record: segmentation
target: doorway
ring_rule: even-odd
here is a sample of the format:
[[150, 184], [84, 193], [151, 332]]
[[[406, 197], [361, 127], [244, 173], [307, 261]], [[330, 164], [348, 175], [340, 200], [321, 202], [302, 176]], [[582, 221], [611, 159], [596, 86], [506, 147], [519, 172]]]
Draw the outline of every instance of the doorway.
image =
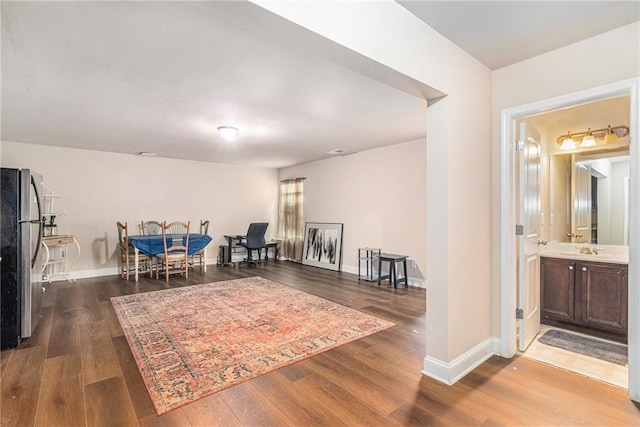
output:
[[[519, 323], [526, 322], [526, 334], [519, 334], [519, 354], [551, 365], [627, 389], [628, 379], [626, 333], [613, 337], [625, 343], [608, 341], [599, 337], [606, 335], [607, 329], [589, 327], [577, 332], [571, 330], [577, 322], [594, 320], [584, 314], [583, 291], [582, 273], [575, 270], [571, 305], [568, 305], [567, 282], [559, 279], [558, 274], [564, 279], [574, 266], [573, 260], [546, 261], [550, 254], [564, 243], [563, 249], [577, 251], [576, 244], [599, 249], [599, 256], [590, 255], [592, 259], [604, 262], [614, 249], [627, 251], [623, 237], [623, 197], [624, 179], [629, 173], [628, 137], [627, 132], [630, 113], [630, 96], [623, 96], [521, 118], [516, 121], [520, 132], [517, 139], [525, 144], [517, 153], [520, 184], [518, 189], [530, 189], [517, 196], [526, 215], [520, 215], [520, 224], [524, 224], [523, 247], [530, 240], [529, 251], [520, 249], [519, 256], [527, 260], [518, 280], [528, 279], [526, 295], [518, 294], [519, 308], [523, 308], [523, 318]], [[606, 309], [599, 316], [611, 316], [608, 320], [625, 318], [624, 322], [616, 321], [616, 327], [626, 327], [627, 298], [625, 281], [623, 288], [615, 282], [600, 281], [597, 286], [610, 288], [605, 297], [620, 292], [618, 300], [625, 303], [614, 306], [598, 303], [598, 310]], [[562, 144], [568, 133], [574, 134], [576, 148], [570, 149]], [[594, 139], [581, 147], [581, 134], [589, 132]], [[609, 125], [617, 134], [604, 141]], [[531, 150], [527, 150], [527, 137], [537, 143]], [[547, 285], [540, 289], [540, 277]], [[576, 318], [566, 323], [568, 315]], [[537, 274], [525, 272], [533, 268]], [[540, 271], [548, 271], [541, 277]]]
[[[516, 171], [514, 161], [514, 147], [516, 124], [517, 120], [546, 112], [565, 109], [607, 99], [629, 95], [631, 112], [629, 124], [631, 141], [637, 141], [630, 146], [630, 181], [638, 182], [638, 168], [640, 164], [640, 151], [637, 146], [638, 136], [638, 106], [640, 79], [636, 78], [572, 94], [504, 110], [501, 115], [502, 125], [500, 192], [500, 235], [500, 247], [501, 319], [501, 330], [500, 353], [503, 357], [511, 357], [516, 354], [517, 325], [515, 316], [517, 305], [517, 239], [514, 232], [516, 228], [516, 204], [514, 178]], [[629, 350], [629, 395], [633, 400], [640, 401], [640, 337], [637, 332], [640, 328], [640, 275], [638, 269], [640, 265], [640, 233], [634, 229], [640, 222], [640, 203], [631, 193], [629, 199], [629, 228], [629, 278], [628, 282], [629, 294], [629, 331], [637, 331], [628, 336]]]

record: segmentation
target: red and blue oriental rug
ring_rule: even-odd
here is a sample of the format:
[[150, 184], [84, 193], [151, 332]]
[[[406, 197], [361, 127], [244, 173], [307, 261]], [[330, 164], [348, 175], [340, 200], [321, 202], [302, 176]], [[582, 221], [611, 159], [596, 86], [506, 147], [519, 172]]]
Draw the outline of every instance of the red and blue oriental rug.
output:
[[395, 324], [260, 277], [253, 277], [112, 298], [112, 303], [157, 412], [161, 414], [224, 389], [319, 353], [386, 329]]

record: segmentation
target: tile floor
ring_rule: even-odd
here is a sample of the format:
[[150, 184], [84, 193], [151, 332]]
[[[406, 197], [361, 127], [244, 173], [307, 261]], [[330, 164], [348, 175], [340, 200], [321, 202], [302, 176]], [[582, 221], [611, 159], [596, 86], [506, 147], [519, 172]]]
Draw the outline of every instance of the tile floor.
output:
[[[541, 343], [536, 339], [549, 329], [557, 329], [542, 324], [540, 331], [536, 338], [525, 352], [520, 355], [532, 359], [567, 370], [607, 383], [626, 389], [628, 389], [628, 366], [624, 366], [579, 354]], [[570, 331], [572, 333], [580, 334]]]

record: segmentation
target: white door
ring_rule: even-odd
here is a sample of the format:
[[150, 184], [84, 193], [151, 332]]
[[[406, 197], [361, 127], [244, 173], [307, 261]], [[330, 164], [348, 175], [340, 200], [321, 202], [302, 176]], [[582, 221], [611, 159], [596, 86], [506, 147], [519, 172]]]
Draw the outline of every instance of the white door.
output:
[[523, 226], [523, 234], [518, 236], [518, 306], [521, 311], [522, 317], [519, 321], [519, 350], [524, 351], [534, 339], [540, 328], [540, 273], [539, 244], [546, 243], [541, 240], [540, 229], [540, 158], [541, 150], [539, 133], [528, 124], [522, 122], [520, 126], [519, 139], [522, 150], [518, 152], [519, 163], [518, 192], [519, 205], [518, 214], [518, 224]]
[[591, 243], [591, 215], [592, 211], [591, 200], [591, 168], [589, 164], [573, 160], [574, 164], [572, 177], [573, 197], [574, 202], [572, 208], [573, 212], [572, 231], [572, 243]]

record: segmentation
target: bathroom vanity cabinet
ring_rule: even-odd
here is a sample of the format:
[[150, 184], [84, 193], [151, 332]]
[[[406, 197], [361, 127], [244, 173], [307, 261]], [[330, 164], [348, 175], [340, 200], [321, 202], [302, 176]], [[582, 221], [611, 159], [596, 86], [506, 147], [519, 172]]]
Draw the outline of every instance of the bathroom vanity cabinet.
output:
[[573, 329], [581, 332], [626, 342], [627, 336], [627, 309], [628, 265], [621, 264], [541, 257], [541, 323]]

